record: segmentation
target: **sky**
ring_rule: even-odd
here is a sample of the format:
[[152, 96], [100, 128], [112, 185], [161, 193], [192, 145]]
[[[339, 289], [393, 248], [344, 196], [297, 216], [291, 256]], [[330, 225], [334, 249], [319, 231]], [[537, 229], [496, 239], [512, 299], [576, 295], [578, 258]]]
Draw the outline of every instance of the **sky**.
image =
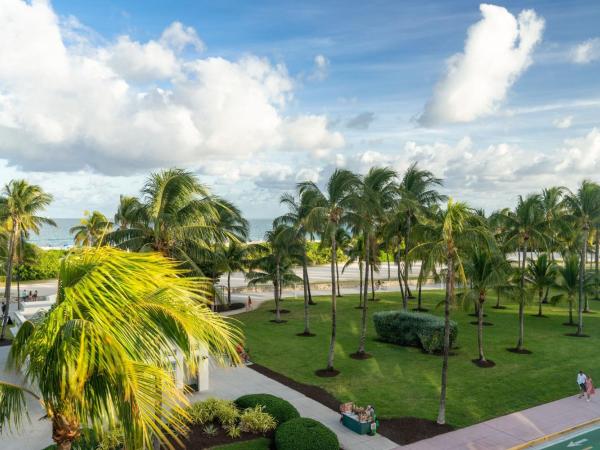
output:
[[280, 213], [279, 196], [306, 179], [322, 184], [336, 167], [364, 173], [372, 166], [391, 166], [401, 174], [413, 161], [444, 179], [444, 192], [487, 211], [514, 204], [517, 196], [559, 184], [573, 189], [585, 178], [600, 181], [600, 8], [598, 0], [534, 0], [484, 4], [472, 1], [270, 1], [128, 0], [1, 0], [0, 5], [0, 184], [22, 177], [55, 195], [47, 214], [52, 217], [82, 217], [84, 210], [98, 210], [112, 217], [121, 194], [137, 195], [150, 171], [179, 166], [194, 172], [216, 193], [234, 201], [250, 219], [272, 217]]

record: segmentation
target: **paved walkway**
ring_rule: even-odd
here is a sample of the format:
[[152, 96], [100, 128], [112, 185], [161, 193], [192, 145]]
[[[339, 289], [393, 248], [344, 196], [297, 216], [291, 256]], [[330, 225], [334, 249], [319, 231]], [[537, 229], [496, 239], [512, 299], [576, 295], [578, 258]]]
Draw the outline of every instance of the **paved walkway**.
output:
[[573, 396], [500, 417], [491, 420], [402, 447], [403, 450], [504, 450], [527, 443], [550, 434], [560, 432], [600, 417], [600, 398], [596, 397], [590, 403]]
[[234, 399], [242, 395], [254, 393], [268, 393], [286, 399], [295, 406], [303, 417], [310, 417], [322, 423], [335, 432], [339, 439], [341, 446], [346, 450], [390, 450], [396, 448], [397, 444], [380, 435], [372, 436], [357, 434], [341, 425], [339, 421], [340, 415], [336, 412], [316, 401], [247, 367], [228, 368], [216, 367], [211, 367], [210, 382], [210, 390], [205, 393], [198, 393], [194, 395], [192, 401], [196, 401], [211, 397]]

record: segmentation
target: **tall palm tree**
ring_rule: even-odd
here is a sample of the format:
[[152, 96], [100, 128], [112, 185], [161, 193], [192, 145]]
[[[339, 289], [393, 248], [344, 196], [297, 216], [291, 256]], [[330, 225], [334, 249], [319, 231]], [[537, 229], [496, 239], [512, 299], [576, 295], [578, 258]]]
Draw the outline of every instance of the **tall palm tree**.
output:
[[535, 245], [539, 248], [546, 246], [548, 237], [546, 223], [541, 204], [539, 195], [531, 194], [525, 198], [519, 196], [517, 205], [514, 211], [506, 209], [496, 213], [494, 221], [503, 223], [503, 233], [502, 240], [505, 246], [512, 246], [517, 249], [520, 277], [519, 296], [519, 338], [516, 348], [516, 352], [524, 352], [524, 310], [526, 301], [525, 282], [525, 275], [528, 250]]
[[545, 291], [554, 285], [556, 277], [556, 263], [550, 260], [546, 253], [541, 253], [536, 259], [529, 262], [525, 276], [526, 282], [530, 284], [538, 293], [538, 317], [544, 317], [542, 311], [542, 306], [544, 299]]
[[15, 250], [22, 235], [27, 236], [31, 232], [38, 234], [43, 224], [56, 225], [52, 220], [38, 215], [52, 202], [52, 196], [42, 190], [40, 186], [30, 184], [24, 180], [11, 180], [4, 188], [0, 197], [0, 219], [9, 233], [6, 265], [5, 300], [2, 327], [0, 339], [5, 339], [10, 307], [10, 297], [13, 272], [13, 265], [15, 257]]
[[[351, 209], [348, 214], [350, 223], [357, 233], [362, 234], [365, 250], [365, 276], [363, 288], [363, 299], [367, 299], [368, 292], [369, 272], [371, 270], [371, 282], [373, 286], [373, 261], [378, 258], [376, 240], [376, 232], [381, 225], [387, 212], [391, 208], [396, 197], [396, 172], [389, 168], [371, 168], [360, 180], [352, 200]], [[362, 310], [361, 325], [361, 330], [358, 349], [354, 356], [359, 359], [363, 359], [368, 356], [365, 350], [367, 323], [367, 316], [368, 302], [364, 301]]]
[[573, 319], [573, 306], [579, 290], [579, 278], [580, 274], [579, 267], [579, 258], [577, 254], [567, 254], [563, 256], [563, 264], [557, 267], [557, 276], [553, 288], [560, 293], [552, 297], [552, 302], [564, 300], [569, 304], [569, 321], [564, 325], [576, 325]]
[[[142, 190], [143, 196], [139, 206], [131, 206], [131, 215], [134, 219], [133, 223], [126, 221], [127, 227], [121, 226], [106, 237], [107, 241], [120, 248], [135, 251], [157, 251], [169, 257], [182, 262], [186, 268], [199, 275], [213, 271], [213, 257], [218, 245], [223, 245], [233, 241], [243, 241], [247, 232], [248, 224], [234, 205], [210, 193], [209, 189], [201, 183], [195, 175], [182, 169], [170, 169], [150, 174]], [[123, 223], [119, 218], [118, 223]]]
[[450, 306], [455, 303], [455, 282], [457, 278], [465, 285], [466, 279], [462, 262], [466, 253], [471, 246], [479, 241], [490, 248], [492, 240], [491, 234], [481, 223], [479, 219], [466, 204], [449, 199], [445, 210], [440, 210], [435, 221], [428, 222], [430, 240], [414, 247], [412, 251], [417, 251], [421, 247], [425, 247], [431, 261], [437, 261], [443, 258], [446, 264], [446, 292], [444, 302], [444, 345], [441, 381], [441, 389], [439, 409], [437, 423], [444, 424], [445, 422], [448, 363], [450, 347]]
[[572, 222], [579, 234], [580, 244], [580, 262], [578, 306], [578, 321], [577, 336], [583, 335], [583, 317], [585, 297], [587, 247], [590, 230], [600, 223], [600, 186], [597, 184], [588, 180], [584, 180], [576, 192], [568, 194], [565, 199], [570, 211], [569, 216]]
[[223, 270], [227, 273], [227, 304], [231, 306], [231, 274], [238, 271], [243, 272], [246, 267], [247, 248], [246, 244], [243, 244], [236, 241], [233, 241], [228, 244], [221, 247], [219, 259], [223, 266]]
[[138, 198], [131, 196], [127, 196], [121, 195], [119, 205], [114, 217], [114, 222], [118, 227], [120, 229], [127, 229], [131, 226], [143, 220], [143, 207]]
[[416, 161], [407, 169], [402, 178], [398, 187], [399, 193], [399, 203], [395, 209], [402, 215], [405, 221], [404, 228], [404, 273], [403, 277], [405, 285], [404, 289], [403, 306], [405, 310], [408, 308], [408, 299], [410, 296], [410, 289], [408, 285], [409, 269], [409, 262], [408, 258], [412, 245], [411, 241], [413, 226], [419, 219], [419, 215], [423, 209], [446, 199], [446, 197], [438, 193], [436, 187], [442, 186], [442, 180], [436, 177], [429, 171], [419, 169]]
[[478, 350], [479, 354], [478, 365], [482, 367], [490, 366], [485, 356], [483, 346], [483, 328], [484, 306], [489, 291], [502, 285], [505, 281], [507, 272], [510, 268], [506, 261], [501, 255], [486, 248], [475, 246], [468, 254], [464, 264], [464, 268], [470, 287], [464, 297], [468, 304], [475, 300], [477, 307]]
[[337, 312], [336, 303], [336, 268], [337, 254], [336, 235], [338, 228], [346, 222], [346, 216], [354, 192], [359, 182], [358, 177], [350, 171], [340, 169], [336, 169], [330, 177], [323, 192], [314, 182], [303, 182], [298, 185], [300, 195], [306, 195], [309, 211], [306, 217], [306, 223], [310, 230], [319, 230], [322, 237], [329, 236], [331, 248], [331, 287], [332, 291], [331, 298], [331, 309], [332, 329], [326, 369], [324, 370], [330, 373], [334, 372], [334, 356], [337, 328], [336, 316]]
[[70, 228], [69, 232], [74, 235], [74, 239], [75, 245], [82, 246], [94, 246], [102, 243], [104, 236], [108, 233], [112, 231], [113, 225], [103, 214], [98, 211], [94, 211], [90, 214], [87, 210], [84, 214], [84, 218], [80, 220], [80, 225]]
[[188, 399], [176, 386], [171, 371], [171, 359], [181, 355], [191, 369], [198, 366], [200, 348], [204, 347], [220, 361], [224, 355], [234, 362], [240, 362], [235, 349], [242, 335], [227, 319], [209, 311], [193, 277], [183, 277], [175, 262], [154, 253], [138, 254], [105, 247], [74, 251], [61, 261], [59, 273], [59, 286], [56, 306], [40, 321], [24, 323], [15, 338], [9, 356], [10, 365], [24, 373], [26, 383], [31, 388], [0, 381], [0, 422], [4, 429], [8, 425], [20, 425], [26, 407], [25, 394], [38, 399], [52, 425], [52, 438], [60, 450], [69, 450], [84, 428], [90, 428], [100, 434], [108, 427], [122, 426], [126, 448], [151, 448], [155, 439], [167, 448], [174, 448], [174, 443], [182, 445], [180, 436], [186, 429]]

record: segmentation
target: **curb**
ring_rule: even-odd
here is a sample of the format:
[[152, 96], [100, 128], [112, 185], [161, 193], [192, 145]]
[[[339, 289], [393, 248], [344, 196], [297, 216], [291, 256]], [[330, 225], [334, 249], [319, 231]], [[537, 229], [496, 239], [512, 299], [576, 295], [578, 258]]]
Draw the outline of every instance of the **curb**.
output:
[[521, 450], [533, 447], [532, 446], [540, 444], [561, 436], [566, 435], [586, 427], [596, 424], [600, 423], [600, 418], [596, 418], [571, 427], [565, 429], [558, 432], [555, 432], [533, 440], [526, 443], [511, 447], [506, 450]]

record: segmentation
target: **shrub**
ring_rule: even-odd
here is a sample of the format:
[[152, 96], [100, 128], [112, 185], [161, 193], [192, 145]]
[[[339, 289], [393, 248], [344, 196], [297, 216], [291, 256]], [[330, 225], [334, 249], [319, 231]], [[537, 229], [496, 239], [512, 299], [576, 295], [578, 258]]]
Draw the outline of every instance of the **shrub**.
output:
[[191, 423], [203, 425], [217, 421], [224, 426], [232, 425], [236, 423], [239, 417], [239, 412], [236, 406], [232, 401], [213, 398], [210, 398], [204, 401], [195, 403], [190, 406], [187, 411], [191, 418]]
[[235, 402], [241, 409], [250, 408], [260, 405], [264, 407], [264, 411], [271, 415], [276, 420], [277, 424], [281, 424], [291, 419], [300, 417], [299, 413], [293, 405], [287, 401], [278, 397], [268, 394], [253, 394], [240, 397]]
[[[401, 345], [414, 346], [419, 346], [429, 353], [435, 353], [443, 350], [444, 323], [444, 319], [438, 316], [417, 312], [395, 311], [376, 312], [373, 317], [375, 329], [379, 337], [383, 341]], [[450, 345], [453, 346], [457, 336], [457, 325], [455, 321], [450, 321]]]
[[278, 427], [275, 433], [275, 446], [277, 450], [339, 450], [339, 443], [337, 437], [330, 429], [318, 422], [309, 418], [297, 418], [288, 421]]
[[232, 424], [225, 427], [226, 432], [229, 437], [233, 439], [240, 437], [241, 433], [241, 428], [240, 426], [236, 424]]
[[208, 424], [203, 427], [203, 433], [209, 436], [213, 436], [217, 434], [218, 432], [218, 428], [213, 424]]
[[245, 409], [240, 416], [240, 427], [242, 431], [254, 433], [266, 433], [276, 428], [277, 423], [273, 417], [263, 410], [263, 406], [258, 405]]

